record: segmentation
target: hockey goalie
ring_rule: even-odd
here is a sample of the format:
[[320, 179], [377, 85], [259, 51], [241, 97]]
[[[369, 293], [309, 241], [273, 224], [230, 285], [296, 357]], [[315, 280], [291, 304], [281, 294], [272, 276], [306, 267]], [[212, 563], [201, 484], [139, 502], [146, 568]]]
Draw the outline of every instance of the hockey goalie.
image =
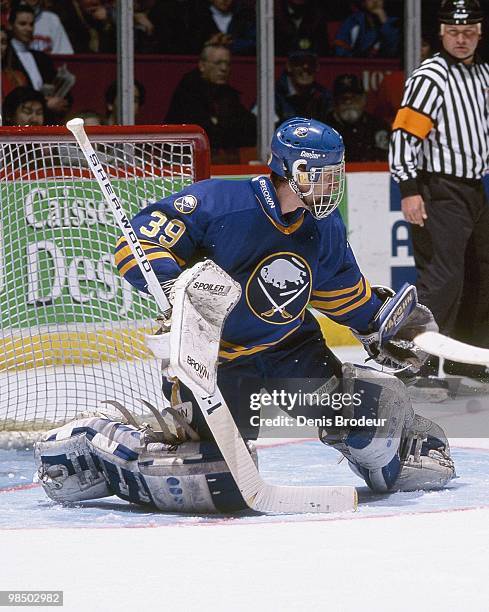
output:
[[[421, 332], [438, 330], [429, 310], [417, 302], [415, 287], [406, 286], [396, 293], [388, 288], [371, 286], [358, 267], [337, 208], [343, 196], [345, 182], [344, 147], [340, 134], [325, 124], [304, 118], [294, 118], [283, 123], [273, 135], [269, 165], [272, 176], [236, 181], [212, 179], [199, 182], [146, 207], [131, 220], [131, 228], [174, 310], [170, 321], [164, 321], [161, 337], [152, 342], [163, 347], [170, 336], [169, 354], [185, 342], [194, 349], [179, 366], [188, 373], [188, 380], [176, 375], [167, 358], [163, 360], [163, 391], [168, 407], [156, 409], [158, 428], [139, 423], [121, 406], [124, 417], [119, 423], [101, 414], [80, 419], [47, 433], [36, 448], [40, 479], [48, 497], [63, 503], [115, 495], [137, 504], [146, 504], [166, 512], [216, 513], [237, 511], [254, 506], [243, 496], [239, 461], [220, 441], [227, 431], [209, 426], [211, 413], [223, 402], [214, 403], [206, 412], [205, 402], [214, 381], [233, 416], [227, 427], [236, 427], [247, 444], [247, 457], [257, 464], [252, 442], [259, 434], [251, 399], [266, 390], [291, 396], [342, 397], [339, 407], [327, 401], [296, 402], [283, 408], [293, 418], [319, 419], [319, 440], [343, 454], [352, 470], [375, 492], [442, 489], [456, 475], [447, 439], [439, 425], [414, 413], [403, 383], [397, 378], [373, 368], [340, 362], [327, 345], [309, 305], [355, 332], [370, 358], [383, 365], [420, 367], [427, 356], [411, 342]], [[120, 273], [138, 290], [150, 291], [126, 236], [116, 243], [115, 260]], [[206, 349], [219, 360], [206, 364]], [[194, 267], [189, 264], [199, 258], [207, 261]], [[360, 398], [359, 402], [343, 401], [354, 396]], [[342, 426], [334, 426], [340, 414]]]

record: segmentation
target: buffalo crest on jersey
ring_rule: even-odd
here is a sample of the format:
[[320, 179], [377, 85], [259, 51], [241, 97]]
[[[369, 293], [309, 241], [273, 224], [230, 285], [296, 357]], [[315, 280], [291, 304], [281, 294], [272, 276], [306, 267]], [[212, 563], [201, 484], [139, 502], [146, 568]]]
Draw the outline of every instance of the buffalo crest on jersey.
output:
[[296, 319], [302, 314], [310, 299], [312, 279], [311, 269], [305, 259], [296, 254], [288, 252], [279, 252], [264, 258], [254, 270], [246, 286], [246, 298], [248, 305], [254, 314], [263, 321], [274, 324], [287, 324]]
[[197, 206], [198, 202], [197, 198], [190, 194], [178, 197], [174, 201], [174, 207], [180, 212], [184, 214], [189, 214], [193, 212]]

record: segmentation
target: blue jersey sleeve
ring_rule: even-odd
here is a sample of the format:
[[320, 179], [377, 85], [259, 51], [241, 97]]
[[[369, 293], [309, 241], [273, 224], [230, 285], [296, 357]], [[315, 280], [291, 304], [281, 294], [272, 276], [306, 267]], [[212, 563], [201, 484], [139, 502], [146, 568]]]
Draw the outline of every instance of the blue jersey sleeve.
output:
[[353, 56], [353, 51], [354, 43], [353, 32], [356, 32], [356, 36], [358, 36], [358, 32], [361, 28], [361, 24], [357, 23], [359, 17], [355, 14], [347, 18], [341, 23], [333, 44], [334, 44], [335, 56], [348, 57]]
[[[207, 220], [202, 201], [194, 195], [187, 194], [183, 191], [146, 207], [131, 220], [131, 224], [160, 283], [176, 278], [181, 272], [183, 267], [192, 257], [200, 244], [207, 225]], [[123, 236], [116, 242], [115, 262], [120, 274], [132, 285], [139, 290], [147, 292], [146, 282], [126, 240]]]
[[372, 292], [369, 282], [363, 275], [360, 270], [346, 236], [346, 229], [338, 213], [331, 221], [331, 226], [323, 239], [323, 247], [320, 259], [317, 278], [312, 292], [310, 305], [337, 322], [364, 332], [382, 304], [378, 297]]

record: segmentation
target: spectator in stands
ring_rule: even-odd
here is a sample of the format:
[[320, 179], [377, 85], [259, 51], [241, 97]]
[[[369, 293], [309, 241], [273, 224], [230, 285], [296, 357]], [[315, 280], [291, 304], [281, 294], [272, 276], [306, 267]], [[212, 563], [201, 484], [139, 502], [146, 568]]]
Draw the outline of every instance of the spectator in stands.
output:
[[220, 44], [205, 45], [201, 53], [198, 67], [184, 76], [174, 92], [165, 121], [169, 123], [194, 123], [203, 127], [209, 136], [213, 163], [234, 163], [239, 161], [239, 147], [247, 147], [256, 145], [256, 117], [242, 105], [239, 98], [239, 92], [228, 84], [231, 66], [231, 54], [227, 46]]
[[116, 32], [113, 1], [105, 0], [52, 0], [53, 8], [59, 16], [67, 32], [73, 47], [76, 53], [89, 53], [93, 52], [112, 53], [116, 52]]
[[46, 0], [25, 0], [26, 4], [32, 7], [34, 14], [34, 32], [33, 39], [30, 45], [30, 49], [44, 52], [50, 54], [73, 54], [73, 48], [64, 28], [57, 14], [45, 9], [44, 4]]
[[[165, 2], [149, 0], [138, 0], [135, 10], [135, 49], [140, 53], [198, 54], [202, 47], [199, 30], [200, 26], [196, 16], [202, 12], [201, 4], [205, 1], [207, 5], [207, 0], [165, 0]], [[151, 25], [148, 30], [148, 24], [137, 17], [142, 12]], [[140, 31], [141, 26], [144, 31]]]
[[280, 123], [295, 116], [299, 116], [311, 118], [325, 122], [326, 117], [332, 106], [332, 97], [330, 92], [316, 81], [316, 77], [319, 67], [317, 55], [309, 51], [297, 50], [289, 54], [285, 71], [276, 83], [275, 94], [275, 109], [277, 122]]
[[7, 32], [3, 30], [0, 30], [0, 39], [1, 57], [2, 73], [1, 88], [2, 96], [4, 97], [17, 87], [26, 86], [28, 83], [27, 77], [22, 71], [11, 68], [6, 62], [7, 56], [12, 57], [12, 49], [8, 52], [10, 44], [8, 38]]
[[2, 0], [0, 3], [0, 24], [2, 29], [7, 29], [8, 25], [8, 17], [10, 12], [11, 6], [11, 1], [9, 0]]
[[157, 6], [163, 6], [162, 2], [157, 2], [157, 0], [134, 0], [134, 48], [136, 53], [158, 53], [158, 38], [161, 33], [158, 29], [154, 21], [154, 11]]
[[361, 0], [360, 5], [360, 10], [355, 12], [342, 23], [334, 41], [335, 55], [344, 57], [397, 57], [400, 52], [401, 33], [397, 17], [388, 16], [384, 8], [384, 0]]
[[[376, 93], [376, 100], [374, 114], [391, 124], [393, 123], [396, 114], [399, 109], [403, 95], [405, 86], [405, 75], [403, 70], [394, 70], [385, 75]], [[432, 47], [427, 34], [423, 34], [421, 48], [421, 62], [432, 55]]]
[[345, 159], [350, 162], [371, 161], [387, 161], [390, 129], [387, 123], [365, 112], [367, 97], [360, 79], [355, 74], [342, 74], [337, 77], [334, 83], [333, 93], [334, 105], [333, 110], [329, 113], [326, 123], [333, 127], [342, 135], [345, 146]]
[[318, 53], [320, 55], [328, 55], [329, 51], [328, 32], [328, 18], [324, 4], [315, 0], [275, 0], [275, 54], [281, 56], [286, 56], [291, 51], [297, 49]]
[[[251, 11], [236, 0], [210, 0], [201, 15], [197, 15], [196, 33], [200, 40], [200, 49], [207, 42], [216, 40], [229, 45], [231, 53], [239, 55], [254, 55], [256, 51], [256, 29], [255, 16]], [[213, 39], [217, 34], [218, 38]]]
[[[243, 55], [254, 55], [256, 51], [256, 34], [255, 13], [248, 0], [165, 0], [164, 2], [152, 0], [138, 0], [135, 16], [136, 48], [141, 52], [152, 52], [168, 54], [199, 54], [206, 42], [217, 42], [229, 45], [232, 53]], [[148, 21], [155, 30], [149, 37], [139, 29], [151, 30]]]
[[[56, 76], [56, 71], [50, 57], [42, 52], [28, 49], [32, 40], [34, 27], [34, 13], [32, 8], [24, 3], [12, 8], [9, 18], [9, 24], [11, 31], [11, 43], [6, 52], [5, 63], [7, 68], [21, 71], [26, 77], [29, 85], [37, 91], [46, 91], [46, 87], [52, 84]], [[67, 99], [47, 94], [46, 101], [48, 112], [45, 118], [47, 123], [56, 123], [62, 120], [69, 107]]]
[[6, 97], [3, 103], [3, 116], [5, 125], [18, 126], [35, 125], [39, 126], [44, 125], [46, 114], [46, 106], [44, 96], [39, 92], [30, 87], [17, 87], [10, 92]]
[[[109, 125], [114, 125], [118, 124], [117, 116], [118, 114], [117, 89], [117, 82], [113, 81], [106, 90], [105, 95], [106, 115], [104, 124]], [[139, 81], [135, 80], [134, 85], [134, 109], [135, 123], [137, 123], [137, 117], [141, 107], [144, 104], [146, 92], [144, 86]]]

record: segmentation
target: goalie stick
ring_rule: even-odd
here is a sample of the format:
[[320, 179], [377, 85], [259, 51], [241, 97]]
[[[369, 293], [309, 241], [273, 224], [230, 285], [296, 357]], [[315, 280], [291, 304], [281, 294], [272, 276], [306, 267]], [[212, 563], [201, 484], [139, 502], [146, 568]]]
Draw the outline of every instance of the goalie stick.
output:
[[[241, 493], [246, 504], [252, 509], [259, 512], [282, 513], [338, 512], [355, 510], [357, 503], [356, 488], [349, 486], [317, 486], [309, 487], [272, 485], [264, 482], [253, 461], [222, 395], [217, 385], [213, 394], [203, 394], [202, 389], [182, 367], [178, 359], [170, 359], [171, 369], [191, 390], [203, 414], [205, 420]], [[65, 125], [73, 134], [118, 223], [154, 298], [166, 319], [171, 315], [171, 307], [112, 186], [85, 132], [83, 119], [74, 118]]]
[[414, 343], [422, 350], [430, 354], [447, 359], [463, 363], [487, 366], [489, 366], [489, 349], [482, 348], [461, 342], [436, 332], [432, 332], [428, 331], [418, 335], [414, 339]]

